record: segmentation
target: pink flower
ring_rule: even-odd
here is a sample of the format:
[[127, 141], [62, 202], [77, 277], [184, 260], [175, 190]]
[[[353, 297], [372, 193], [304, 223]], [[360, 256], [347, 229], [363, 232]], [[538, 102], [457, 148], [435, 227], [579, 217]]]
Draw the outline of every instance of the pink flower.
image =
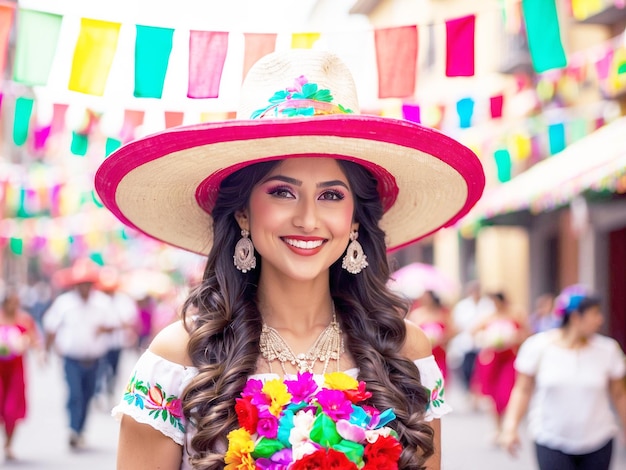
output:
[[336, 390], [330, 390], [324, 389], [317, 394], [317, 399], [319, 404], [322, 408], [323, 412], [335, 421], [342, 419], [348, 420], [352, 411], [352, 403], [346, 399], [345, 395], [342, 391]]
[[316, 391], [318, 387], [313, 377], [313, 373], [308, 372], [298, 373], [296, 380], [285, 380], [285, 383], [289, 392], [292, 396], [292, 403], [299, 403], [308, 400]]
[[174, 399], [172, 400], [166, 404], [166, 408], [169, 412], [170, 414], [176, 418], [183, 418], [182, 401], [179, 399]]
[[259, 417], [256, 430], [259, 436], [265, 437], [270, 439], [274, 439], [277, 437], [278, 425], [278, 421], [274, 415], [268, 414], [263, 417]]

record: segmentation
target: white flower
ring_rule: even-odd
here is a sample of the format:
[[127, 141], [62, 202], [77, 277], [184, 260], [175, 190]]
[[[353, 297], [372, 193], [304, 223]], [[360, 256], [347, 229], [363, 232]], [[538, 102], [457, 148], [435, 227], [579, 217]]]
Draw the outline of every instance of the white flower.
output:
[[316, 416], [312, 410], [304, 411], [301, 410], [294, 415], [293, 422], [294, 427], [290, 430], [289, 441], [293, 449], [302, 444], [309, 441], [309, 436]]
[[370, 430], [366, 430], [365, 435], [366, 433], [366, 440], [370, 443], [375, 443], [379, 436], [386, 437], [390, 435], [391, 428], [385, 426], [381, 428], [377, 429]]
[[312, 454], [318, 450], [318, 447], [310, 441], [302, 441], [300, 444], [292, 446], [292, 458], [294, 462], [301, 459], [306, 455]]

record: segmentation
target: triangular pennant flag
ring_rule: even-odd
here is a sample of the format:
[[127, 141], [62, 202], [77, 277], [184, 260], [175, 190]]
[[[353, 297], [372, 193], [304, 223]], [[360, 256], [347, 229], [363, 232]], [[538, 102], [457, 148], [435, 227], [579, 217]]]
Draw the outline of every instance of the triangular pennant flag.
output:
[[135, 77], [134, 96], [148, 98], [161, 98], [165, 79], [173, 44], [173, 29], [139, 25], [136, 25], [135, 60]]
[[474, 63], [475, 21], [475, 15], [469, 15], [457, 19], [446, 21], [446, 76], [452, 77], [457, 76], [473, 76], [475, 67]]
[[567, 62], [560, 35], [559, 23], [555, 0], [522, 0], [522, 4], [526, 26], [528, 41], [533, 67], [537, 73], [541, 73], [551, 69], [566, 67]]
[[244, 79], [252, 65], [263, 56], [269, 54], [275, 50], [277, 34], [249, 33], [244, 33], [245, 44], [244, 49], [244, 63], [242, 75]]
[[32, 86], [38, 85], [43, 86], [47, 84], [57, 47], [62, 21], [61, 15], [38, 11], [23, 9], [19, 9], [17, 19], [17, 35], [15, 53], [15, 59], [13, 71], [13, 81]]
[[291, 45], [291, 49], [299, 49], [297, 48], [306, 49], [311, 49], [314, 45], [320, 38], [320, 33], [312, 32], [307, 33], [296, 33], [292, 34]]
[[375, 41], [379, 86], [379, 98], [403, 98], [413, 96], [415, 91], [417, 67], [417, 48], [418, 44], [417, 25], [379, 29], [375, 29]]
[[189, 66], [188, 89], [187, 96], [190, 98], [218, 98], [220, 83], [228, 47], [228, 32], [190, 31], [189, 56]]
[[75, 47], [70, 78], [68, 88], [70, 90], [92, 95], [103, 96], [109, 73], [116, 51], [121, 24], [91, 19], [82, 18], [79, 36]]
[[10, 34], [12, 27], [15, 9], [15, 5], [9, 4], [4, 2], [0, 4], [0, 77], [4, 71], [7, 55]]

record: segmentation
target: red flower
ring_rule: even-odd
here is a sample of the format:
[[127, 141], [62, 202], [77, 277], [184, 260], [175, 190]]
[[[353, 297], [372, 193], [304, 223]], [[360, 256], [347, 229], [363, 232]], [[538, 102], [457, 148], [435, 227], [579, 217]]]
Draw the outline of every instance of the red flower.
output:
[[291, 470], [357, 470], [356, 464], [351, 461], [341, 452], [330, 449], [322, 448], [311, 454], [306, 455], [301, 459], [296, 461], [291, 468]]
[[395, 437], [390, 436], [384, 437], [380, 435], [375, 442], [366, 446], [364, 450], [364, 459], [366, 463], [362, 470], [398, 470], [398, 461], [402, 451], [402, 447]]
[[344, 390], [344, 394], [348, 400], [355, 404], [364, 401], [372, 396], [371, 392], [366, 391], [366, 385], [364, 381], [359, 382], [358, 389]]
[[239, 424], [242, 428], [246, 429], [250, 434], [255, 434], [258, 422], [258, 408], [251, 403], [252, 397], [237, 398], [236, 401], [235, 410], [238, 418]]

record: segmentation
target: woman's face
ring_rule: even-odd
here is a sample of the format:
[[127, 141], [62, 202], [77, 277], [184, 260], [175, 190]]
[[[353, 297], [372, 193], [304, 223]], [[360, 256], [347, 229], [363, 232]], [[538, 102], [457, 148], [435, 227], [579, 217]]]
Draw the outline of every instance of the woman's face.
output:
[[583, 313], [579, 315], [579, 328], [580, 334], [584, 337], [589, 337], [597, 333], [600, 329], [604, 321], [604, 318], [601, 310], [599, 306], [592, 306]]
[[310, 280], [327, 271], [332, 264], [342, 256], [349, 242], [349, 234], [359, 226], [353, 222], [354, 198], [348, 180], [336, 161], [328, 158], [297, 158], [283, 161], [278, 165], [253, 188], [250, 198], [248, 210], [237, 215], [240, 226], [249, 229], [256, 250], [263, 260], [262, 268], [264, 275], [272, 271], [276, 274], [299, 280]]

